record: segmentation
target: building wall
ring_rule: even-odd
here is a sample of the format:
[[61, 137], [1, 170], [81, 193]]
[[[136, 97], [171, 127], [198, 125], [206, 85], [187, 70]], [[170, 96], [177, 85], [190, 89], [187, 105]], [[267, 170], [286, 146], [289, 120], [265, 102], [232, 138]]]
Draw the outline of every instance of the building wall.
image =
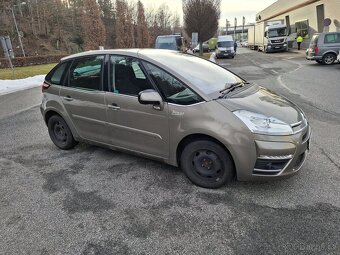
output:
[[[318, 32], [317, 6], [324, 4], [324, 17], [331, 19], [332, 23], [329, 27], [321, 29], [325, 29], [331, 32], [336, 31], [340, 31], [340, 0], [279, 0], [273, 4], [256, 15], [257, 21], [276, 20], [285, 20], [286, 16], [289, 16], [290, 23], [291, 29], [291, 33], [294, 33], [296, 30], [295, 24], [298, 22], [308, 20], [308, 36], [306, 37], [302, 46], [304, 48], [308, 47], [311, 38], [314, 33]], [[293, 43], [292, 47], [296, 48], [296, 43]]]

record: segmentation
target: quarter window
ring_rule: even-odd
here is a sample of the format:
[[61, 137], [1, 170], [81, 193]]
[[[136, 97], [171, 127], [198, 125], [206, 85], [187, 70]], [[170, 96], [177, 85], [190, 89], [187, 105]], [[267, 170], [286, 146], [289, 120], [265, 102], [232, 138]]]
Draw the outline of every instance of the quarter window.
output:
[[104, 56], [92, 56], [83, 58], [74, 61], [70, 69], [70, 73], [69, 86], [71, 87], [80, 88], [88, 90], [101, 90], [101, 79], [102, 75], [103, 67]]
[[134, 58], [130, 57], [120, 56], [110, 56], [110, 72], [111, 90], [115, 93], [136, 96], [138, 95], [138, 93], [144, 90], [153, 88], [152, 86], [146, 77], [142, 69], [138, 60]]
[[153, 80], [161, 91], [162, 93], [169, 103], [173, 103], [183, 105], [188, 105], [200, 102], [202, 100], [199, 96], [177, 79], [161, 69], [149, 63], [145, 62], [145, 66], [148, 72]]
[[62, 81], [64, 76], [65, 69], [67, 68], [68, 64], [69, 63], [65, 62], [57, 66], [51, 73], [47, 75], [46, 80], [51, 83], [54, 84], [58, 85], [62, 85]]

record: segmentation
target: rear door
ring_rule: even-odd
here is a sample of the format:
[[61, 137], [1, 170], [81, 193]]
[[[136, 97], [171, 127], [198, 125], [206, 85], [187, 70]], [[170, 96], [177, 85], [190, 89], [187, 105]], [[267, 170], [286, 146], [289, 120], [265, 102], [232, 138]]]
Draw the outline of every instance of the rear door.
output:
[[113, 146], [141, 153], [158, 158], [168, 158], [169, 149], [168, 142], [169, 138], [168, 117], [168, 107], [165, 103], [163, 108], [158, 108], [151, 105], [143, 105], [138, 102], [138, 92], [148, 89], [154, 89], [141, 67], [140, 62], [135, 58], [124, 56], [119, 56], [111, 55], [110, 60], [109, 76], [110, 92], [106, 92], [107, 118], [111, 142]]
[[103, 143], [108, 143], [108, 129], [106, 123], [106, 114], [105, 93], [103, 89], [104, 55], [93, 55], [80, 58], [74, 60], [68, 72], [68, 84], [60, 89], [60, 95], [64, 108], [71, 119], [79, 135], [83, 138], [91, 141]]

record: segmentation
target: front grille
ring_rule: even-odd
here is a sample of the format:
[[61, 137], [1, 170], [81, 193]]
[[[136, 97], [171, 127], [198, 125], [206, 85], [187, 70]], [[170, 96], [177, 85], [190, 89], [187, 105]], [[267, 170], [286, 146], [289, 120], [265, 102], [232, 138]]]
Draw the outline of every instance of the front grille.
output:
[[282, 171], [286, 166], [288, 164], [292, 157], [293, 156], [290, 155], [286, 156], [277, 156], [259, 157], [256, 162], [253, 174], [260, 175], [276, 175]]
[[279, 39], [275, 40], [271, 40], [271, 43], [275, 44], [276, 43], [283, 43], [284, 41], [284, 39]]

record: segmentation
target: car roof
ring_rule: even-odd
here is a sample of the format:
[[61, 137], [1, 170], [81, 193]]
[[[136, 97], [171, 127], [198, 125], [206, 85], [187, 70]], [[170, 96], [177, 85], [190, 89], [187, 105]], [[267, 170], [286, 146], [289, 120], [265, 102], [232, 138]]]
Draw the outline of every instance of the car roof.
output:
[[78, 53], [62, 58], [61, 61], [64, 61], [69, 60], [75, 58], [88, 56], [95, 55], [115, 54], [123, 54], [125, 55], [137, 57], [138, 51], [141, 49], [109, 49], [105, 50], [94, 50]]
[[[176, 69], [169, 68], [168, 63], [170, 61], [178, 61], [181, 54], [184, 56], [188, 54], [172, 50], [164, 49], [157, 49], [148, 48], [144, 49], [122, 49], [100, 50], [96, 50], [79, 53], [71, 55], [67, 57], [62, 58], [61, 62], [71, 60], [76, 58], [89, 56], [94, 55], [103, 55], [108, 54], [123, 55], [128, 56], [135, 57], [154, 64], [163, 69], [166, 70], [174, 75], [178, 78], [183, 82], [187, 84], [197, 92], [204, 100], [208, 101], [212, 99], [202, 91], [190, 80], [186, 77], [179, 74]], [[189, 55], [193, 58], [195, 56]]]

